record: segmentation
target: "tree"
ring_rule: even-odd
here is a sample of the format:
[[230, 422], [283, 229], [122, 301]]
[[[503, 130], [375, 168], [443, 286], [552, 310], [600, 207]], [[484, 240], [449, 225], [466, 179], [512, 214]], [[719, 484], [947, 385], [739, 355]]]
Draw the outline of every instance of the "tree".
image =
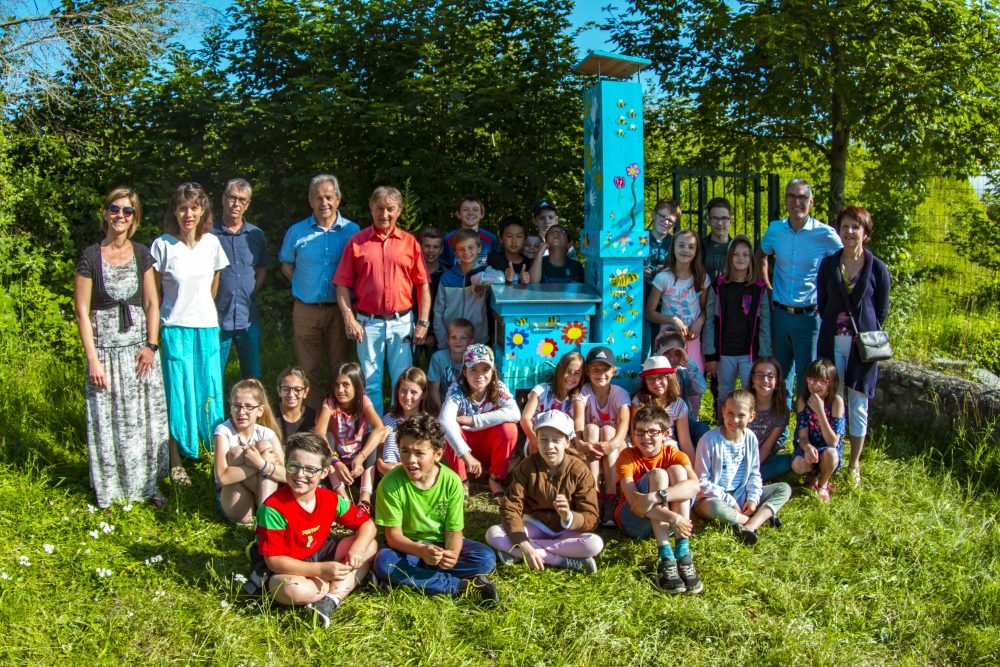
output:
[[1000, 16], [996, 0], [895, 0], [889, 1], [813, 0], [666, 0], [658, 2], [631, 1], [631, 18], [612, 17], [610, 24], [615, 42], [626, 52], [652, 58], [671, 106], [686, 114], [704, 138], [707, 152], [771, 152], [777, 147], [801, 147], [822, 157], [829, 170], [829, 211], [837, 211], [844, 203], [846, 174], [852, 149], [860, 150], [880, 169], [909, 179], [923, 172], [965, 175], [995, 168], [1000, 158]]

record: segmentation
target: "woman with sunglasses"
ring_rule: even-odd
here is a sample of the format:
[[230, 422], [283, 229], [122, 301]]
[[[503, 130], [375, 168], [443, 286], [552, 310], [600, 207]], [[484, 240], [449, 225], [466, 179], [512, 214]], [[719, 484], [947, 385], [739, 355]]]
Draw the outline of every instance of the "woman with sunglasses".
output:
[[143, 217], [138, 195], [130, 188], [118, 187], [105, 198], [101, 223], [104, 239], [85, 249], [75, 268], [75, 314], [87, 361], [86, 406], [90, 477], [98, 506], [104, 508], [115, 502], [151, 500], [159, 508], [166, 501], [157, 488], [157, 479], [167, 474], [168, 431], [163, 381], [157, 350], [160, 319], [152, 256], [146, 247], [130, 240]]
[[151, 246], [156, 282], [162, 289], [163, 298], [161, 307], [164, 381], [167, 399], [170, 431], [170, 476], [175, 485], [186, 486], [191, 483], [179, 456], [197, 460], [199, 454], [199, 440], [209, 447], [214, 429], [222, 422], [224, 417], [218, 317], [214, 299], [219, 283], [219, 272], [230, 264], [217, 237], [209, 233], [213, 220], [210, 200], [200, 184], [188, 182], [177, 187], [171, 196], [164, 217], [164, 232]]

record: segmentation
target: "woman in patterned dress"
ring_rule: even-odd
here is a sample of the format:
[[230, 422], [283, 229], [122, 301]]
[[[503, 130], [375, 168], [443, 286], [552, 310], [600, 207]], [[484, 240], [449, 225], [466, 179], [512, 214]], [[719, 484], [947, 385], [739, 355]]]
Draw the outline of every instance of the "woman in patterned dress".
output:
[[166, 501], [157, 488], [157, 479], [167, 474], [168, 431], [165, 398], [157, 344], [159, 331], [159, 302], [154, 277], [152, 257], [145, 247], [130, 240], [142, 218], [140, 199], [133, 190], [119, 187], [106, 197], [102, 214], [103, 241], [85, 249], [76, 267], [75, 290], [76, 318], [87, 361], [86, 406], [90, 477], [98, 506], [105, 507], [116, 501], [150, 500], [159, 508]]

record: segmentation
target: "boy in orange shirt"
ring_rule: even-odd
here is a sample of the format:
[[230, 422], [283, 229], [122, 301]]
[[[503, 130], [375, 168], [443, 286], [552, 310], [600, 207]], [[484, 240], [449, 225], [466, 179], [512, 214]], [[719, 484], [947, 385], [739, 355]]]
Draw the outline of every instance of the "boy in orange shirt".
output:
[[[640, 539], [655, 536], [658, 552], [657, 583], [664, 591], [671, 594], [683, 593], [698, 594], [704, 587], [695, 570], [689, 544], [693, 526], [690, 520], [691, 501], [699, 491], [698, 479], [688, 456], [677, 449], [675, 441], [669, 441], [670, 419], [665, 410], [656, 406], [645, 406], [638, 410], [633, 421], [632, 447], [622, 451], [616, 465], [617, 479], [621, 493], [615, 517], [618, 524], [629, 537]], [[676, 536], [675, 547], [670, 542], [671, 532]]]

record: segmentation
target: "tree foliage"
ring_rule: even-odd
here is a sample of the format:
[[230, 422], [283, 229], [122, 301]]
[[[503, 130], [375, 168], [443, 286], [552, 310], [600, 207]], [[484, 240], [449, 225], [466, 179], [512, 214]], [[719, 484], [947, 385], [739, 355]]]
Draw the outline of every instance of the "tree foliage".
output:
[[996, 167], [1000, 146], [1000, 16], [996, 0], [895, 0], [888, 2], [777, 0], [722, 2], [715, 0], [667, 0], [652, 2], [634, 0], [629, 4], [633, 18], [612, 17], [613, 38], [625, 51], [653, 59], [668, 99], [667, 118], [693, 125], [702, 136], [707, 154], [756, 154], [774, 151], [778, 147], [800, 147], [822, 157], [829, 171], [829, 210], [836, 211], [843, 203], [850, 150], [860, 149], [886, 174], [892, 172], [908, 180], [923, 172], [965, 175]]

